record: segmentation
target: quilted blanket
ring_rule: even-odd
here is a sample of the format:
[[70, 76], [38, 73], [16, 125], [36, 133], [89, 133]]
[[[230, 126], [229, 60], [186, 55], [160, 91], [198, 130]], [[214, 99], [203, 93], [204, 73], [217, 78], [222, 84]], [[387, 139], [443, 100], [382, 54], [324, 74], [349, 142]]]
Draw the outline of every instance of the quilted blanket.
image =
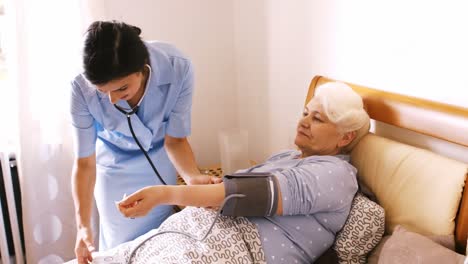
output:
[[131, 263], [248, 263], [266, 263], [264, 253], [261, 246], [261, 240], [256, 226], [246, 218], [242, 217], [231, 217], [219, 216], [213, 228], [204, 241], [199, 241], [180, 234], [172, 233], [165, 233], [149, 238], [155, 234], [167, 231], [177, 231], [189, 234], [197, 239], [204, 237], [216, 216], [216, 211], [208, 209], [191, 207], [187, 207], [182, 211], [171, 216], [158, 228], [140, 237], [133, 241], [125, 243], [112, 250], [112, 253], [123, 257], [127, 264], [131, 253], [140, 243], [147, 239], [147, 241], [140, 245], [131, 258]]

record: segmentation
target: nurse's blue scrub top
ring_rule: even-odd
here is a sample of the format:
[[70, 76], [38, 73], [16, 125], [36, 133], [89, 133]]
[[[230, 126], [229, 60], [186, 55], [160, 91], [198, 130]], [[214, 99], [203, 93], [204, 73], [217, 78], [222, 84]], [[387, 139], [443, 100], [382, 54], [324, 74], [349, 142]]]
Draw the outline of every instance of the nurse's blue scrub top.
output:
[[[96, 152], [97, 174], [94, 193], [99, 213], [100, 225], [99, 249], [105, 250], [135, 238], [160, 225], [172, 212], [172, 206], [158, 206], [145, 217], [131, 219], [123, 217], [116, 208], [114, 201], [120, 201], [124, 194], [128, 195], [145, 186], [161, 184], [154, 172], [132, 137], [125, 115], [114, 108], [107, 95], [99, 92], [81, 73], [72, 81], [71, 104], [71, 115], [75, 133], [75, 154], [79, 157], [86, 157]], [[144, 96], [137, 113], [130, 118], [136, 135], [143, 147], [149, 154], [164, 181], [168, 184], [176, 184], [176, 172], [168, 157], [164, 147], [164, 135], [181, 138], [189, 135], [191, 130], [191, 111], [193, 87], [193, 72], [191, 62], [172, 45], [159, 42], [145, 43], [149, 51], [151, 71]], [[130, 108], [126, 101], [120, 101], [119, 105]]]

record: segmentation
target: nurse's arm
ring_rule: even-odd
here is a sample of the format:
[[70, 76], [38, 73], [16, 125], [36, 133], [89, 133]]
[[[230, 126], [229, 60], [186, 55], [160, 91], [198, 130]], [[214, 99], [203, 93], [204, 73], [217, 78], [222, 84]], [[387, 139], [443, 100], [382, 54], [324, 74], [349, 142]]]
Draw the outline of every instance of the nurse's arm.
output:
[[77, 257], [78, 263], [87, 263], [93, 259], [91, 253], [95, 250], [93, 237], [90, 223], [92, 210], [93, 193], [96, 179], [96, 162], [95, 155], [94, 153], [88, 157], [80, 158], [76, 159], [74, 163], [72, 175], [72, 192], [74, 203], [77, 228], [77, 241], [75, 245], [75, 256]]
[[92, 210], [93, 195], [96, 178], [96, 162], [95, 155], [94, 153], [88, 157], [78, 158], [74, 161], [72, 176], [72, 191], [75, 209], [76, 220], [78, 228], [83, 227], [90, 227], [90, 222]]
[[182, 138], [177, 138], [166, 135], [165, 138], [165, 147], [168, 154], [169, 158], [179, 174], [184, 180], [188, 184], [193, 184], [196, 177], [201, 175], [198, 169], [194, 156], [192, 149], [186, 137]]
[[[145, 215], [154, 207], [161, 204], [170, 205], [176, 205], [202, 207], [220, 207], [225, 197], [225, 188], [223, 183], [218, 184], [200, 185], [168, 185], [166, 186], [160, 185], [148, 187], [142, 189], [129, 196], [118, 204], [118, 208], [123, 215], [127, 217], [140, 217]], [[282, 212], [281, 192], [278, 189], [279, 193], [278, 206], [276, 214], [281, 216]]]

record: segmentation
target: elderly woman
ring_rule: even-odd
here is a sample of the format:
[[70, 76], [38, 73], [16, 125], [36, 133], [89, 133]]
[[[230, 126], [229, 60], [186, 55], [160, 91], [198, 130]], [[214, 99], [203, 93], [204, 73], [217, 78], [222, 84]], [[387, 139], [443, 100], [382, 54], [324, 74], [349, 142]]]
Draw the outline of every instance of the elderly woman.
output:
[[[362, 98], [345, 84], [336, 82], [326, 84], [318, 88], [315, 97], [308, 103], [298, 124], [295, 142], [299, 150], [284, 151], [273, 156], [263, 163], [240, 172], [270, 172], [274, 177], [278, 187], [278, 198], [275, 215], [270, 217], [248, 217], [247, 223], [254, 227], [247, 233], [253, 236], [257, 235], [261, 241], [260, 251], [252, 257], [254, 262], [283, 263], [312, 263], [333, 243], [335, 235], [343, 226], [348, 216], [353, 198], [358, 188], [356, 177], [356, 170], [349, 162], [349, 152], [369, 130], [369, 118], [363, 107]], [[154, 186], [141, 189], [118, 203], [118, 208], [125, 217], [142, 217], [157, 205], [168, 204], [201, 207], [220, 207], [227, 193], [225, 182], [219, 184], [184, 186]], [[179, 221], [189, 221], [189, 214]], [[224, 222], [228, 218], [219, 218]]]

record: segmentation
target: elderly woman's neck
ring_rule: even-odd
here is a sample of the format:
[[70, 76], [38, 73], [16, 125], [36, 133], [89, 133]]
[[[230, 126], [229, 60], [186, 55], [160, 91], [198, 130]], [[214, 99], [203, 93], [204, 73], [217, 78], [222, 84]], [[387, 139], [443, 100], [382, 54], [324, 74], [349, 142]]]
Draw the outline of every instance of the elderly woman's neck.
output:
[[316, 152], [312, 152], [301, 150], [301, 154], [299, 158], [306, 158], [312, 156], [332, 156], [342, 154], [341, 151], [341, 149], [336, 149], [333, 151]]

